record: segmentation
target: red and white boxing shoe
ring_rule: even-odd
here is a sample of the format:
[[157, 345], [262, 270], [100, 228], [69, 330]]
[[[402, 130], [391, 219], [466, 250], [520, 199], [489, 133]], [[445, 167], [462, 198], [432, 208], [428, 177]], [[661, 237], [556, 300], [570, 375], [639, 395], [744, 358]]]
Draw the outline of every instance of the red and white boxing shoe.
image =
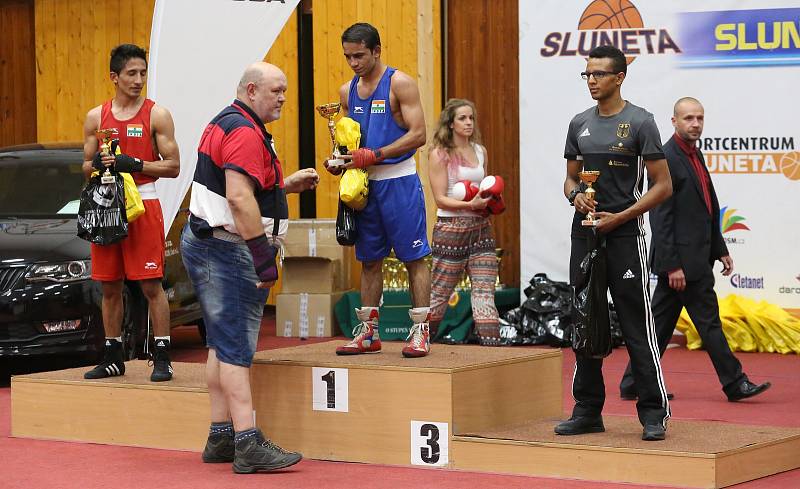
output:
[[409, 342], [407, 346], [402, 349], [402, 355], [407, 358], [415, 358], [427, 356], [430, 351], [430, 334], [429, 330], [430, 310], [427, 306], [409, 310], [409, 314], [412, 320], [413, 324], [408, 337]]
[[354, 337], [352, 341], [336, 349], [336, 355], [354, 355], [366, 353], [377, 353], [381, 351], [381, 343], [378, 326], [379, 320], [379, 311], [377, 307], [363, 307], [356, 309], [356, 314], [360, 322], [353, 331]]

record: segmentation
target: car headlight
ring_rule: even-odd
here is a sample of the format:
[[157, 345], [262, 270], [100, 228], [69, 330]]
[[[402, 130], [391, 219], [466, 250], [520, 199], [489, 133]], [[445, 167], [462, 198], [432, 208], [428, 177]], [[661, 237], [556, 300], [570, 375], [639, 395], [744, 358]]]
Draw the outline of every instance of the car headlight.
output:
[[76, 260], [68, 262], [40, 264], [33, 265], [26, 275], [27, 282], [47, 281], [56, 282], [71, 282], [88, 279], [91, 275], [91, 260]]

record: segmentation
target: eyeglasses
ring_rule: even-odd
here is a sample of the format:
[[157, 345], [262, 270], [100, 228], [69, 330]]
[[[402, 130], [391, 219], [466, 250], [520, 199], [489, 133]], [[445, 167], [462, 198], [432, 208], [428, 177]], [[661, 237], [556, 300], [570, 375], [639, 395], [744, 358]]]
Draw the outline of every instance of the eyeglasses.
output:
[[612, 75], [616, 75], [616, 73], [612, 72], [597, 70], [599, 71], [587, 72], [580, 72], [581, 79], [588, 80], [590, 76], [593, 76], [596, 80], [600, 80], [607, 76]]

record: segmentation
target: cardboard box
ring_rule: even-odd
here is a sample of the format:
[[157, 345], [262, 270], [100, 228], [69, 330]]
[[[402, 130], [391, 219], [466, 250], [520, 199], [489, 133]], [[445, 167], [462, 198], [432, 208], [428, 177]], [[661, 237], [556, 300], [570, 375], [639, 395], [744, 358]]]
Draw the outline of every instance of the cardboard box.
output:
[[[298, 220], [290, 220], [287, 234], [284, 240], [284, 257], [289, 258], [318, 257], [331, 259], [334, 263], [336, 280], [336, 285], [331, 291], [338, 291], [350, 289], [354, 286], [351, 279], [353, 264], [355, 260], [354, 247], [343, 247], [336, 242], [335, 219], [302, 219]], [[293, 290], [291, 292], [328, 292], [330, 291]]]
[[335, 219], [300, 219], [289, 221], [288, 229], [284, 244], [285, 257], [326, 257], [332, 260], [344, 260], [344, 248], [336, 242]]
[[345, 292], [339, 292], [331, 294], [310, 294], [304, 293], [294, 294], [282, 293], [277, 296], [276, 307], [276, 336], [309, 337], [330, 337], [340, 334], [335, 318], [334, 309], [335, 304], [341, 299]]
[[342, 287], [340, 275], [341, 271], [341, 262], [322, 257], [289, 257], [283, 259], [282, 275], [282, 287], [281, 292], [290, 293], [325, 294], [345, 290], [349, 287]]

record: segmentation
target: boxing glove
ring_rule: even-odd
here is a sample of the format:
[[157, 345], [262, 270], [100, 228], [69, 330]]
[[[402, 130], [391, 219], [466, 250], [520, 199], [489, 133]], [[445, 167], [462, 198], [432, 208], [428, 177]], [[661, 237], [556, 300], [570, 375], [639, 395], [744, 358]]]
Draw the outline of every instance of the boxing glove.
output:
[[480, 192], [480, 196], [483, 198], [494, 196], [500, 196], [504, 189], [504, 182], [501, 176], [486, 176], [481, 182], [479, 186]]
[[458, 200], [467, 202], [472, 200], [478, 192], [479, 188], [475, 184], [468, 180], [464, 180], [457, 182], [453, 185], [452, 194], [452, 198]]
[[487, 203], [487, 209], [489, 213], [494, 215], [501, 214], [506, 208], [506, 206], [502, 195], [493, 195]]

